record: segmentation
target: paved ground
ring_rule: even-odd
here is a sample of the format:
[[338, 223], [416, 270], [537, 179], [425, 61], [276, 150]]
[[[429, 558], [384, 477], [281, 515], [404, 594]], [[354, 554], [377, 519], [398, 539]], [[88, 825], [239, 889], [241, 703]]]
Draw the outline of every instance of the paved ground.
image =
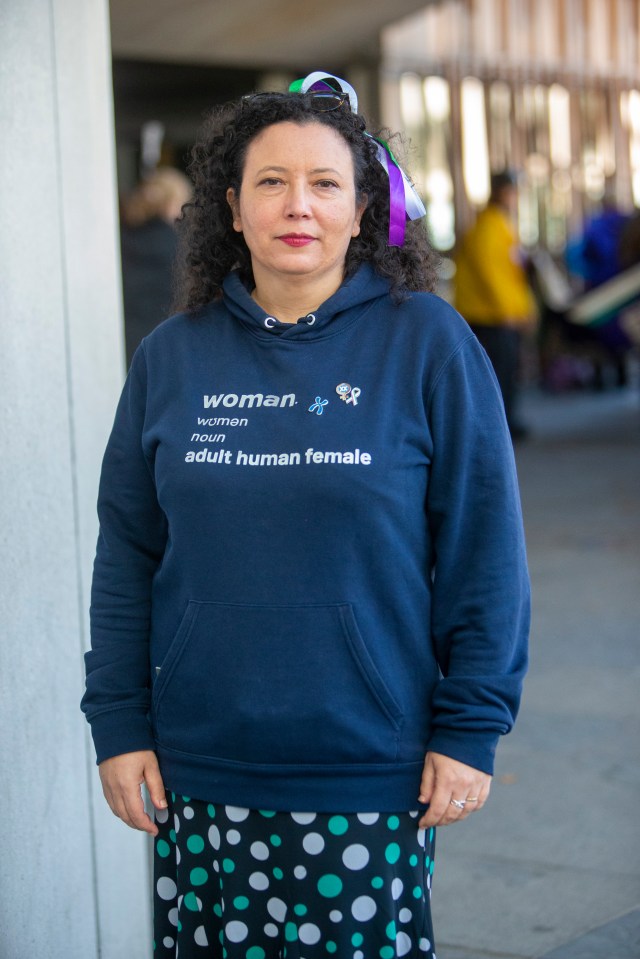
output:
[[534, 593], [530, 675], [518, 725], [501, 745], [491, 801], [484, 811], [464, 825], [440, 830], [433, 904], [439, 959], [640, 959], [640, 390], [554, 396], [530, 394], [523, 410], [535, 433], [517, 452]]

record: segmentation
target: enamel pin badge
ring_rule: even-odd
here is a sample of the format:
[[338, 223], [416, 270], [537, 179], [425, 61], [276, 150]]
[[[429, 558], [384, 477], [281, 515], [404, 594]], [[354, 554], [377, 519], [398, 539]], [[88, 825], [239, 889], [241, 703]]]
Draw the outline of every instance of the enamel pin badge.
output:
[[360, 387], [351, 387], [350, 384], [343, 382], [336, 387], [336, 392], [342, 401], [348, 404], [355, 406], [358, 404], [358, 399], [361, 393]]

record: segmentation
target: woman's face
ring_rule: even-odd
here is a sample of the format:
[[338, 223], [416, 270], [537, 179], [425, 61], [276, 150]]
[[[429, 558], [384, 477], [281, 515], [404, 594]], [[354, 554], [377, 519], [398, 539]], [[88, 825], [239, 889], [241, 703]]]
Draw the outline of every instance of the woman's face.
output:
[[287, 121], [271, 125], [259, 133], [248, 147], [239, 198], [231, 188], [226, 196], [232, 208], [234, 229], [242, 233], [251, 254], [256, 289], [275, 280], [292, 280], [307, 277], [326, 286], [328, 296], [338, 288], [343, 279], [345, 257], [350, 240], [359, 234], [361, 217], [365, 204], [356, 203], [353, 162], [350, 148], [340, 134], [327, 125], [317, 122], [302, 124]]

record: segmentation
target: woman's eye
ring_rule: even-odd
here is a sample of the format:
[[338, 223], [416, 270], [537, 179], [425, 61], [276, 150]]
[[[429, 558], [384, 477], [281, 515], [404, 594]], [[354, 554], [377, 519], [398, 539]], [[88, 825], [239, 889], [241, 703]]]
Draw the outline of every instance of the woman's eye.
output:
[[278, 185], [282, 182], [279, 178], [273, 177], [268, 177], [261, 180], [259, 185], [274, 186]]
[[334, 181], [328, 180], [322, 180], [318, 181], [316, 185], [324, 189], [335, 188], [339, 185]]

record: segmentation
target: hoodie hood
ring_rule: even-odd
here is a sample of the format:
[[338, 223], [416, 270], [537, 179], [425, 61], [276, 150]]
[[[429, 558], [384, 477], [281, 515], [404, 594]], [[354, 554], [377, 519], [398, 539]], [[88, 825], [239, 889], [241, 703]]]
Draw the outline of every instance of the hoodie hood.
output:
[[223, 282], [223, 300], [229, 310], [251, 333], [259, 338], [270, 340], [275, 336], [288, 340], [304, 340], [317, 339], [343, 331], [360, 317], [365, 310], [382, 297], [389, 296], [390, 281], [382, 277], [368, 264], [362, 264], [357, 271], [340, 286], [338, 290], [315, 311], [299, 318], [298, 323], [283, 323], [276, 316], [266, 313], [262, 307], [252, 299], [250, 290], [245, 286], [237, 270], [229, 274]]

